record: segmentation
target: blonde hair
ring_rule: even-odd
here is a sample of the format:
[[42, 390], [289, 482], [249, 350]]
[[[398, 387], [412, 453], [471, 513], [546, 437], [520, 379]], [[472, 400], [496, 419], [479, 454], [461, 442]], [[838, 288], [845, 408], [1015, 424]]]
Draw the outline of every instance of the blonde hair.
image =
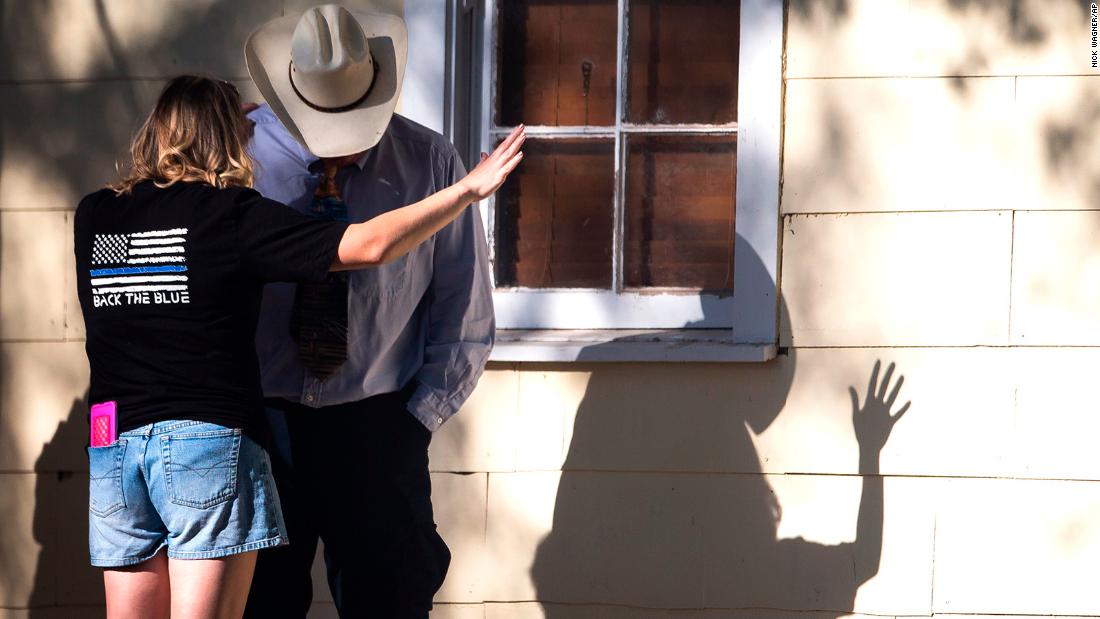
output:
[[220, 188], [239, 186], [250, 187], [253, 179], [253, 169], [245, 149], [249, 134], [247, 122], [242, 112], [240, 96], [236, 88], [228, 82], [198, 76], [184, 75], [173, 79], [165, 86], [154, 108], [135, 137], [130, 148], [130, 163], [121, 180], [109, 185], [118, 195], [129, 193], [136, 184], [150, 179], [161, 189], [181, 181], [202, 182]]

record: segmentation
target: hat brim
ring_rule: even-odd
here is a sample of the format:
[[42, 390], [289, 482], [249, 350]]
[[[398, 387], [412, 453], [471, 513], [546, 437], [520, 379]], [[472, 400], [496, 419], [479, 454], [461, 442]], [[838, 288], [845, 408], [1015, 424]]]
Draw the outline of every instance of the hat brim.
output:
[[251, 34], [245, 44], [246, 65], [251, 78], [273, 111], [290, 133], [312, 153], [321, 157], [336, 157], [362, 152], [376, 145], [384, 133], [392, 117], [400, 94], [407, 58], [407, 30], [404, 20], [397, 16], [360, 10], [351, 10], [367, 37], [376, 68], [374, 80], [366, 97], [353, 107], [334, 112], [317, 109], [300, 98], [290, 80], [291, 42], [299, 17], [284, 17], [266, 23]]

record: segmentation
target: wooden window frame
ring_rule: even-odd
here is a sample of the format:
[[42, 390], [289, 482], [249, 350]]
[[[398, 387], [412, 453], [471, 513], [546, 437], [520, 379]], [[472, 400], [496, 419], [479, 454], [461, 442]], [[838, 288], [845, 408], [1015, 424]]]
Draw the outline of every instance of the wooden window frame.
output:
[[[662, 353], [640, 355], [648, 360], [765, 360], [774, 356], [778, 337], [779, 211], [784, 9], [782, 0], [741, 0], [738, 94], [738, 122], [725, 125], [646, 125], [624, 122], [629, 45], [626, 30], [630, 0], [618, 0], [616, 122], [613, 127], [528, 126], [530, 137], [548, 139], [601, 137], [614, 140], [615, 170], [623, 170], [627, 135], [737, 135], [734, 294], [724, 296], [703, 292], [662, 288], [639, 291], [623, 290], [623, 240], [625, 216], [625, 173], [615, 176], [612, 289], [561, 289], [497, 288], [493, 294], [503, 351], [494, 352], [494, 360], [573, 360], [602, 342], [636, 340], [658, 345]], [[508, 128], [493, 125], [497, 84], [498, 6], [502, 0], [455, 0], [473, 14], [470, 61], [471, 152], [487, 151]], [[478, 204], [492, 254], [495, 250], [495, 200], [490, 199]], [[552, 341], [557, 354], [544, 354], [528, 345]], [[610, 352], [595, 360], [631, 360], [634, 355]], [[705, 342], [706, 355], [692, 353], [691, 341]], [[663, 342], [652, 333], [675, 332]], [[694, 339], [686, 336], [691, 330], [706, 334]], [[678, 349], [685, 358], [667, 352]]]

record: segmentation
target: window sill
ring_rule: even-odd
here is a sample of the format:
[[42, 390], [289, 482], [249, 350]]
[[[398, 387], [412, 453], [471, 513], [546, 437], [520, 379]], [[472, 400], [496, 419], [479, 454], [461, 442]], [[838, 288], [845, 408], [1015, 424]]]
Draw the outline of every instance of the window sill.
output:
[[765, 362], [777, 356], [776, 344], [751, 344], [734, 342], [732, 332], [726, 329], [695, 330], [684, 329], [680, 330], [498, 330], [495, 345], [489, 361], [513, 362]]

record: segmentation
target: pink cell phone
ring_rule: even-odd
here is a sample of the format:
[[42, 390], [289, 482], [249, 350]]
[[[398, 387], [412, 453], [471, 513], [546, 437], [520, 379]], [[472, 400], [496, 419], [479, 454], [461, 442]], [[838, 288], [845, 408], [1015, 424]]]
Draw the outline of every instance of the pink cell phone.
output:
[[113, 400], [92, 405], [90, 412], [90, 447], [100, 447], [109, 445], [115, 442], [117, 427], [116, 423], [117, 413], [117, 403]]

